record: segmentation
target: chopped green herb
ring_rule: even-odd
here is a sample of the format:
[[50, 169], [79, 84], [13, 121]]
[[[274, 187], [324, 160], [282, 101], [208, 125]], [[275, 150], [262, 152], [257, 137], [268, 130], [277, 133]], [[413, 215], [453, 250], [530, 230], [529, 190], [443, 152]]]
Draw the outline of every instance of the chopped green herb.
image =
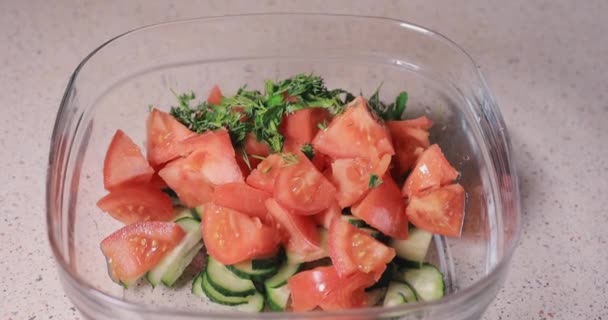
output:
[[262, 161], [266, 159], [267, 158], [262, 156], [256, 155], [249, 155], [249, 157], [260, 160], [262, 160]]
[[240, 152], [241, 150], [242, 157], [245, 163], [249, 169], [250, 170], [252, 170], [251, 163], [250, 165], [249, 157], [245, 149], [241, 149]]
[[311, 144], [307, 143], [302, 146], [301, 151], [306, 155], [308, 159], [312, 160], [314, 157], [314, 152], [313, 148]]
[[382, 83], [371, 96], [368, 101], [369, 107], [381, 118], [386, 121], [395, 120], [400, 120], [406, 108], [406, 105], [408, 100], [408, 96], [407, 92], [403, 91], [396, 98], [395, 102], [387, 105], [380, 100], [379, 95]]
[[323, 120], [323, 121], [318, 123], [317, 126], [320, 130], [326, 130], [328, 125], [327, 122], [327, 120]]
[[264, 170], [263, 173], [265, 174], [269, 173], [272, 169], [272, 166], [270, 166]]
[[376, 175], [375, 174], [371, 174], [369, 179], [369, 183], [368, 184], [369, 188], [376, 188], [382, 184], [383, 182], [383, 180]]
[[298, 163], [299, 161], [295, 154], [291, 153], [286, 153], [282, 155], [283, 162], [283, 166], [285, 167], [294, 165]]

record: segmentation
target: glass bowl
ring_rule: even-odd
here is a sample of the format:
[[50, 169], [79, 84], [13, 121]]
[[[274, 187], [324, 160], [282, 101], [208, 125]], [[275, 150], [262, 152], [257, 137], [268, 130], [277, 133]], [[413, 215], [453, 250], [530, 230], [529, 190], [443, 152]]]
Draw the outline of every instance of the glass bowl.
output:
[[[305, 319], [478, 319], [496, 295], [504, 280], [520, 231], [519, 192], [506, 129], [499, 111], [474, 61], [453, 42], [430, 30], [405, 22], [385, 18], [320, 14], [256, 14], [205, 18], [154, 25], [128, 32], [105, 43], [85, 58], [72, 75], [58, 113], [51, 142], [47, 187], [47, 221], [50, 241], [65, 291], [84, 316], [99, 319]], [[102, 170], [104, 153], [115, 130], [120, 128], [143, 146], [145, 138], [145, 119], [150, 104], [166, 109], [176, 102], [171, 90], [205, 93], [217, 82], [229, 94], [245, 83], [254, 87], [262, 85], [264, 79], [280, 79], [298, 73], [315, 73], [325, 78], [329, 88], [339, 87], [369, 95], [382, 83], [381, 97], [390, 100], [404, 88], [409, 94], [407, 118], [426, 114], [435, 122], [430, 139], [439, 144], [452, 164], [461, 172], [460, 182], [467, 192], [466, 215], [461, 238], [435, 237], [430, 259], [445, 273], [447, 297], [435, 302], [417, 303], [387, 308], [380, 307], [332, 312], [240, 314], [192, 295], [188, 280], [172, 289], [143, 285], [126, 290], [110, 280], [99, 244], [104, 237], [121, 226], [98, 209], [94, 203], [103, 195]]]

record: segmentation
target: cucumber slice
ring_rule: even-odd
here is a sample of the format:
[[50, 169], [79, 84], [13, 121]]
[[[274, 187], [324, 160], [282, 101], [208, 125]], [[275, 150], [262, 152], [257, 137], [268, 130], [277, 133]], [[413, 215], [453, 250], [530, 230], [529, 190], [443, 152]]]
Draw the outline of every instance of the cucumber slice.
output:
[[172, 287], [190, 264], [203, 247], [203, 243], [199, 242], [182, 258], [176, 261], [162, 277], [161, 281], [164, 285], [168, 287]]
[[420, 269], [407, 269], [403, 274], [403, 280], [412, 287], [418, 298], [423, 301], [431, 301], [439, 299], [444, 296], [445, 287], [443, 275], [436, 267], [425, 262]]
[[243, 312], [255, 313], [260, 312], [263, 310], [265, 300], [263, 295], [258, 292], [257, 292], [253, 295], [246, 298], [248, 299], [247, 303], [238, 305], [234, 308], [237, 310]]
[[371, 307], [371, 306], [375, 306], [380, 304], [385, 296], [387, 289], [386, 287], [380, 287], [382, 288], [378, 288], [368, 291], [365, 292], [365, 293], [367, 297], [367, 305]]
[[195, 217], [196, 218], [200, 221], [202, 221], [202, 216], [204, 209], [203, 211], [203, 206], [198, 206], [200, 207], [192, 208], [190, 209], [192, 213]]
[[265, 263], [256, 263], [254, 259], [247, 261], [232, 265], [225, 266], [236, 275], [241, 278], [246, 279], [263, 279], [269, 277], [273, 275], [277, 272], [277, 268], [276, 264], [265, 268], [255, 268], [261, 265], [268, 265]]
[[291, 264], [285, 263], [279, 268], [277, 273], [273, 276], [265, 281], [265, 286], [267, 287], [274, 288], [279, 287], [286, 284], [288, 279], [292, 276], [299, 271], [301, 264]]
[[416, 228], [411, 228], [408, 235], [408, 239], [404, 240], [391, 239], [389, 245], [394, 248], [398, 257], [406, 261], [408, 266], [420, 268], [422, 265], [433, 237], [433, 234], [424, 230]]
[[191, 210], [191, 209], [179, 206], [178, 207], [174, 207], [174, 217], [173, 221], [177, 222], [178, 221], [183, 218], [192, 218], [196, 219]]
[[199, 297], [203, 297], [205, 295], [203, 291], [202, 284], [203, 279], [204, 275], [204, 272], [202, 272], [198, 274], [193, 281], [192, 288], [192, 292], [195, 296]]
[[363, 220], [357, 217], [350, 215], [349, 215], [344, 214], [340, 217], [344, 220], [358, 228], [370, 228], [372, 227]]
[[225, 266], [209, 256], [207, 267], [205, 273], [207, 274], [208, 282], [220, 293], [227, 296], [232, 296], [245, 297], [254, 294], [256, 291], [255, 287], [252, 281], [238, 277]]
[[383, 306], [393, 306], [406, 303], [418, 301], [413, 289], [407, 284], [402, 282], [392, 281], [394, 282], [390, 282], [383, 302]]
[[379, 231], [375, 229], [366, 227], [363, 227], [358, 229], [365, 232], [377, 240], [381, 240], [380, 241], [384, 239], [384, 235]]
[[286, 282], [285, 284], [277, 287], [271, 287], [266, 284], [266, 295], [269, 308], [274, 311], [283, 311], [286, 309], [289, 298], [290, 298], [291, 292]]
[[202, 277], [201, 288], [205, 295], [212, 301], [220, 304], [234, 306], [245, 304], [248, 302], [249, 297], [243, 297], [227, 296], [218, 291], [214, 286], [210, 283], [208, 273], [204, 272]]
[[[192, 261], [196, 254], [202, 246], [201, 242], [202, 236], [199, 221], [192, 218], [183, 217], [176, 223], [187, 233], [178, 245], [169, 252], [157, 265], [147, 273], [146, 277], [149, 283], [154, 287], [158, 285], [162, 281], [168, 286], [172, 286], [181, 275], [185, 269]], [[196, 246], [199, 248], [195, 250]]]

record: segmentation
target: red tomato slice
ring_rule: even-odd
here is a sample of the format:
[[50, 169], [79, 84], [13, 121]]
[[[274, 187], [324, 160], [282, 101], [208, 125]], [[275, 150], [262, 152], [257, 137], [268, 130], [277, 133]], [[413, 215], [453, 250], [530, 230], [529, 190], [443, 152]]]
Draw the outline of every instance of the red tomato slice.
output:
[[208, 96], [207, 101], [208, 103], [213, 105], [217, 105], [221, 104], [222, 99], [223, 95], [218, 85], [216, 83], [212, 88]]
[[189, 207], [195, 207], [211, 200], [214, 186], [234, 182], [243, 182], [243, 177], [234, 157], [213, 153], [212, 149], [194, 152], [185, 158], [176, 160], [165, 166], [159, 173], [159, 174], [176, 193], [182, 202]]
[[322, 226], [327, 229], [329, 229], [333, 220], [340, 217], [342, 213], [341, 208], [336, 201], [330, 205], [330, 207], [323, 211], [313, 216], [317, 224]]
[[246, 181], [248, 184], [256, 188], [272, 193], [274, 189], [275, 182], [283, 165], [283, 161], [281, 155], [277, 154], [272, 154], [264, 159], [251, 173], [247, 178]]
[[313, 141], [314, 149], [335, 159], [348, 158], [367, 158], [374, 157], [379, 158], [386, 153], [391, 155], [395, 153], [389, 136], [384, 127], [374, 119], [368, 109], [366, 100], [362, 97], [358, 97], [348, 105], [346, 110], [343, 114], [336, 116], [326, 129], [319, 131]]
[[283, 157], [293, 157], [288, 161], [284, 159], [284, 163], [275, 182], [275, 186], [273, 195], [278, 202], [287, 207], [294, 210], [299, 214], [311, 215], [319, 212], [329, 207], [335, 199], [336, 189], [316, 168], [304, 154], [300, 153], [292, 153]]
[[378, 160], [367, 160], [363, 158], [347, 159], [340, 159], [334, 160], [331, 166], [332, 170], [333, 180], [337, 188], [337, 192], [336, 197], [340, 206], [343, 208], [351, 206], [362, 198], [369, 190], [369, 182], [371, 174], [381, 177], [386, 173], [391, 160], [391, 156], [387, 154]]
[[[331, 159], [325, 155], [313, 149], [313, 158], [310, 160], [317, 169], [322, 173], [331, 163]], [[284, 144], [284, 149], [283, 147], [284, 152], [297, 153], [302, 152], [302, 149], [305, 144], [299, 144], [294, 141], [290, 140], [286, 140]]]
[[298, 110], [286, 116], [282, 121], [280, 131], [285, 138], [285, 141], [289, 141], [296, 144], [303, 145], [301, 144], [311, 143], [316, 134], [319, 130], [319, 123], [323, 123], [325, 121], [329, 124], [330, 114], [326, 109], [318, 108], [310, 108]]
[[129, 185], [144, 184], [150, 181], [154, 172], [153, 168], [150, 166], [142, 154], [140, 148], [121, 130], [117, 130], [110, 144], [104, 160], [104, 167], [103, 171], [104, 177], [104, 185], [105, 189], [110, 191], [122, 187]]
[[208, 254], [223, 264], [228, 265], [237, 263], [255, 258], [266, 257], [277, 252], [280, 239], [277, 233], [273, 228], [262, 223], [259, 218], [251, 217], [243, 213], [216, 205], [212, 203], [207, 203], [203, 208], [202, 221], [201, 225], [203, 238]]
[[113, 233], [101, 242], [101, 249], [107, 261], [109, 273], [112, 279], [116, 282], [121, 283], [127, 286], [132, 284], [147, 272], [158, 264], [164, 256], [174, 248], [182, 239], [186, 233], [176, 224], [172, 222], [168, 222], [146, 221], [147, 222], [140, 222], [126, 226]]
[[213, 202], [218, 205], [235, 210], [260, 219], [265, 222], [269, 222], [268, 211], [265, 205], [265, 201], [271, 197], [271, 194], [265, 191], [254, 188], [242, 182], [237, 182], [220, 185], [215, 188], [213, 196]]
[[288, 286], [291, 292], [292, 304], [293, 311], [307, 311], [316, 308], [326, 298], [329, 293], [339, 287], [341, 280], [333, 266], [328, 266], [324, 267], [318, 267], [313, 269], [300, 272], [288, 279]]
[[352, 206], [351, 211], [353, 215], [360, 218], [370, 225], [382, 232], [384, 234], [397, 239], [406, 239], [408, 235], [408, 221], [405, 212], [405, 203], [403, 199], [399, 188], [390, 175], [387, 174], [382, 178], [383, 182], [377, 187], [372, 189], [361, 202]]
[[187, 138], [196, 135], [169, 114], [154, 108], [150, 113], [147, 120], [147, 156], [148, 160], [153, 167], [160, 165], [176, 158], [180, 155], [178, 149], [178, 142]]
[[453, 184], [436, 189], [433, 189], [414, 196], [410, 200], [406, 210], [407, 215], [411, 223], [417, 227], [428, 231], [437, 234], [454, 237], [458, 237], [460, 234], [464, 216], [465, 191], [460, 184]]
[[168, 186], [164, 180], [157, 174], [159, 173], [155, 173], [150, 180], [147, 185], [156, 189], [161, 190], [168, 187]]
[[335, 266], [323, 266], [297, 273], [288, 280], [288, 286], [291, 292], [292, 302], [292, 307], [294, 311], [309, 311], [319, 306], [325, 310], [340, 310], [367, 306], [367, 299], [364, 290], [376, 282], [379, 276], [375, 274], [368, 274], [357, 272], [350, 276], [341, 278], [336, 270]]
[[255, 168], [261, 163], [260, 157], [267, 157], [270, 153], [270, 149], [268, 145], [264, 142], [258, 141], [253, 133], [247, 133], [244, 143], [244, 151], [247, 155], [247, 160], [250, 164], [248, 166], [241, 149], [241, 151], [237, 154], [237, 161], [243, 172], [247, 175]]
[[374, 273], [381, 269], [385, 268], [387, 263], [391, 261], [395, 256], [395, 250], [386, 246], [365, 232], [357, 228], [346, 221], [339, 219], [335, 219], [332, 224], [329, 231], [329, 245], [330, 257], [339, 275], [343, 277], [350, 275], [358, 271], [366, 273]]
[[176, 147], [180, 156], [185, 157], [196, 151], [205, 151], [217, 155], [222, 155], [228, 157], [235, 157], [235, 151], [232, 145], [228, 131], [223, 128], [215, 131], [208, 131], [202, 134], [196, 134], [178, 142]]
[[402, 195], [409, 197], [428, 189], [437, 188], [442, 185], [448, 184], [455, 180], [458, 176], [458, 171], [452, 167], [437, 144], [432, 145], [420, 155], [415, 167], [406, 180], [402, 190]]
[[102, 198], [97, 202], [97, 206], [103, 211], [108, 213], [117, 220], [125, 224], [130, 224], [142, 221], [167, 221], [172, 219], [174, 215], [171, 198], [163, 192], [153, 187], [144, 185], [117, 189]]
[[411, 169], [422, 152], [430, 146], [429, 138], [429, 134], [427, 130], [415, 126], [420, 126], [424, 128], [430, 127], [433, 124], [426, 117], [422, 117], [413, 120], [393, 121], [388, 121], [387, 126], [389, 129], [396, 152], [395, 159], [396, 166], [395, 170], [396, 174], [400, 175]]
[[286, 250], [291, 252], [298, 253], [303, 259], [308, 260], [307, 257], [309, 258], [318, 256], [322, 250], [318, 231], [315, 222], [311, 217], [299, 215], [277, 203], [274, 199], [270, 198], [265, 203], [268, 211], [275, 221], [275, 228], [281, 233], [283, 238], [286, 243]]

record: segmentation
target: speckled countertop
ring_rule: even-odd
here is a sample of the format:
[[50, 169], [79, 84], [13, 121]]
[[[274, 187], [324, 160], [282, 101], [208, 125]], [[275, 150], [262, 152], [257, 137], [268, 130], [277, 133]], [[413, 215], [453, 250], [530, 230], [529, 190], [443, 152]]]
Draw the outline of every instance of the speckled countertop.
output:
[[502, 109], [512, 137], [523, 197], [523, 235], [505, 286], [486, 313], [484, 319], [608, 319], [608, 169], [608, 36], [608, 0], [492, 1], [282, 1], [104, 1], [41, 1], [0, 1], [0, 85], [2, 112], [0, 118], [0, 149], [4, 153], [0, 189], [0, 269], [5, 270], [0, 293], [0, 319], [75, 319], [82, 318], [66, 297], [59, 283], [47, 240], [44, 213], [44, 181], [49, 143], [54, 117], [70, 74], [83, 57], [101, 43], [113, 36], [141, 25], [184, 18], [240, 12], [283, 11], [308, 11], [316, 7], [333, 12], [388, 16], [411, 21], [439, 31], [463, 46], [479, 63]]

